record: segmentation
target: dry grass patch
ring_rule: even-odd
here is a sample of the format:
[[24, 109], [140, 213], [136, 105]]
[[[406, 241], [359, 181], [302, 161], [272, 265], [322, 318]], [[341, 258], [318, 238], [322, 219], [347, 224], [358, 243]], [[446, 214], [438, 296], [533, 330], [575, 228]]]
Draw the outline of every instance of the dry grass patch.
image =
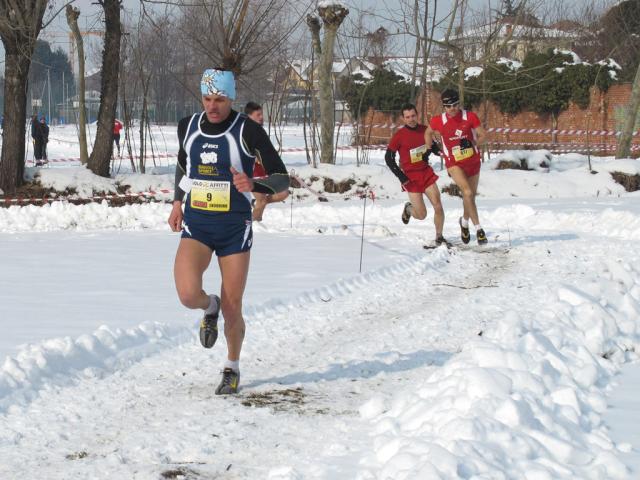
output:
[[631, 175], [620, 172], [611, 172], [611, 175], [615, 182], [623, 186], [627, 192], [632, 192], [640, 190], [640, 174]]

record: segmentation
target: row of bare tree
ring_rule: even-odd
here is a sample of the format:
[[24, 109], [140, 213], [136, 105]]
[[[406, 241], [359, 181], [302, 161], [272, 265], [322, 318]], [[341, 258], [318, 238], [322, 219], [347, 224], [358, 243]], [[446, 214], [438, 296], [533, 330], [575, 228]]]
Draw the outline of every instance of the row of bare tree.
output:
[[[399, 38], [405, 42], [404, 50], [412, 52], [413, 64], [409, 79], [414, 87], [411, 100], [416, 100], [429, 81], [427, 67], [438, 62], [457, 68], [460, 93], [464, 97], [464, 74], [468, 67], [482, 67], [504, 54], [515, 30], [503, 33], [506, 25], [532, 25], [561, 19], [552, 15], [569, 12], [564, 0], [527, 0], [499, 2], [497, 13], [488, 6], [473, 11], [466, 0], [397, 0], [395, 7], [374, 12], [361, 11], [354, 15], [340, 2], [322, 2], [316, 9], [314, 1], [292, 2], [285, 0], [214, 0], [199, 2], [191, 0], [140, 1], [141, 13], [136, 22], [122, 25], [121, 14], [122, 0], [97, 0], [103, 9], [105, 29], [102, 63], [101, 97], [96, 137], [89, 156], [86, 139], [80, 138], [81, 156], [91, 170], [100, 175], [108, 175], [112, 153], [112, 127], [118, 102], [129, 135], [136, 124], [139, 128], [139, 141], [128, 141], [129, 153], [145, 158], [150, 106], [154, 108], [156, 118], [177, 120], [199, 104], [198, 78], [205, 67], [216, 66], [233, 70], [238, 78], [242, 100], [256, 100], [269, 103], [270, 127], [278, 130], [284, 103], [291, 92], [301, 93], [290, 74], [294, 59], [310, 58], [312, 63], [304, 97], [304, 110], [309, 161], [315, 164], [318, 149], [320, 162], [332, 163], [334, 159], [335, 85], [331, 78], [335, 50], [344, 58], [357, 57], [380, 63], [398, 48]], [[6, 51], [4, 133], [0, 163], [0, 189], [10, 194], [21, 185], [24, 174], [27, 77], [35, 43], [41, 31], [59, 11], [47, 9], [55, 0], [0, 0], [0, 34]], [[595, 11], [594, 1], [574, 15], [573, 24], [596, 31], [586, 43], [600, 55], [608, 48], [597, 19], [612, 10]], [[627, 0], [616, 5], [622, 14], [609, 17], [609, 27], [615, 26], [615, 19], [622, 17], [628, 23], [616, 29], [630, 34], [615, 37], [611, 53], [622, 52], [629, 56], [628, 49], [618, 45], [623, 42], [634, 47], [633, 39], [640, 21], [633, 22], [628, 5], [639, 3], [635, 0]], [[77, 24], [78, 10], [67, 4], [67, 21], [75, 35], [79, 60], [83, 60], [82, 39]], [[465, 45], [462, 33], [476, 29], [481, 31], [481, 54]], [[640, 99], [640, 77], [639, 73], [627, 122], [633, 128]], [[539, 39], [531, 36], [532, 48]], [[137, 168], [145, 170], [142, 159]]]

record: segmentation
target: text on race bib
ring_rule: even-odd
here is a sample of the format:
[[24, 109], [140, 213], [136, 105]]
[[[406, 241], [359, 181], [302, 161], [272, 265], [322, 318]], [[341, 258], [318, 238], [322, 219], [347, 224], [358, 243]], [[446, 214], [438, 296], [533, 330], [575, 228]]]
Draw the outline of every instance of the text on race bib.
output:
[[190, 196], [190, 204], [191, 208], [208, 211], [223, 212], [230, 210], [230, 181], [225, 181], [193, 180]]
[[452, 153], [455, 160], [457, 162], [463, 161], [473, 156], [475, 152], [473, 148], [469, 148], [463, 149], [460, 146], [456, 146], [452, 148]]
[[412, 164], [417, 163], [422, 161], [422, 157], [423, 155], [426, 151], [427, 150], [426, 145], [422, 145], [422, 146], [411, 149], [409, 153], [410, 153], [410, 160]]

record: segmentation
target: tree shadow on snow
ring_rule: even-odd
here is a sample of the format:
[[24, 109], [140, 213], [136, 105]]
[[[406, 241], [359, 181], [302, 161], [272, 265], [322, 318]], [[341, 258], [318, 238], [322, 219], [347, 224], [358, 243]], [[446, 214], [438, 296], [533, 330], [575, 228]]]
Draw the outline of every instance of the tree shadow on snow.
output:
[[[344, 379], [351, 380], [366, 379], [371, 378], [381, 373], [394, 373], [413, 370], [417, 368], [428, 366], [442, 366], [455, 354], [451, 352], [426, 350], [419, 350], [413, 353], [403, 354], [395, 353], [399, 358], [392, 362], [387, 362], [380, 360], [354, 361], [330, 364], [325, 370], [309, 372], [296, 372], [285, 375], [255, 380], [242, 388], [253, 388], [260, 385], [273, 383], [283, 385], [314, 383], [321, 381], [332, 381]], [[389, 351], [378, 356], [389, 356]]]

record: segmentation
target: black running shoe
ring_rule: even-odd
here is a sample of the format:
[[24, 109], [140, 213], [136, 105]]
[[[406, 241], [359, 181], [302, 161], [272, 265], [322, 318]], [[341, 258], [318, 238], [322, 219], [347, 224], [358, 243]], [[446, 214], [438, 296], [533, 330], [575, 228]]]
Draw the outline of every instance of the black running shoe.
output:
[[201, 343], [204, 348], [212, 348], [217, 340], [218, 334], [218, 330], [217, 323], [221, 304], [219, 296], [214, 295], [214, 297], [217, 302], [217, 308], [213, 313], [205, 314], [201, 321], [199, 334]]
[[451, 247], [453, 245], [445, 239], [442, 235], [436, 237], [435, 242], [436, 247], [438, 247], [444, 244], [447, 248]]
[[462, 225], [462, 217], [459, 217], [459, 222], [461, 230], [461, 239], [464, 244], [468, 244], [470, 241], [470, 231], [468, 227], [469, 226], [465, 227]]
[[222, 374], [222, 378], [221, 382], [215, 391], [216, 396], [217, 395], [236, 394], [238, 391], [240, 375], [239, 373], [230, 368], [224, 368]]
[[478, 245], [483, 245], [488, 243], [488, 240], [485, 233], [483, 229], [482, 228], [477, 230], [476, 234], [477, 240]]
[[411, 217], [411, 214], [410, 210], [411, 206], [411, 202], [406, 202], [403, 211], [401, 218], [404, 224], [408, 224]]

